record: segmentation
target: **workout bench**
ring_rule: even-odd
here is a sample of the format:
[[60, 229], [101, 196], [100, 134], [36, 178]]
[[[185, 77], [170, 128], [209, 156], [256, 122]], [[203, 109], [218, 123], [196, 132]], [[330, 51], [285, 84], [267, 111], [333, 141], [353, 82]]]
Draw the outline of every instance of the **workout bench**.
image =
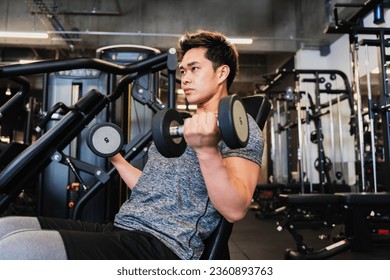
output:
[[[376, 243], [384, 243], [390, 241], [390, 236], [389, 232], [390, 226], [390, 193], [385, 192], [381, 193], [346, 193], [324, 194], [301, 194], [285, 195], [281, 194], [280, 197], [286, 208], [286, 221], [280, 225], [279, 230], [283, 228], [287, 229], [294, 239], [297, 246], [296, 250], [286, 249], [286, 259], [326, 259], [349, 249], [356, 252], [365, 252], [371, 250]], [[298, 234], [297, 229], [301, 226], [306, 228], [313, 225], [313, 221], [317, 221], [319, 224], [326, 225], [330, 227], [337, 225], [343, 228], [339, 236], [335, 237], [334, 243], [324, 248], [315, 249], [309, 247], [304, 243], [302, 235]], [[302, 215], [311, 215], [310, 219], [304, 220]]]
[[351, 250], [360, 252], [369, 251], [377, 243], [390, 243], [390, 236], [389, 232], [390, 226], [390, 193], [386, 192], [380, 192], [374, 193], [362, 192], [360, 193], [336, 193], [336, 195], [340, 197], [341, 205], [344, 210], [345, 220], [345, 238], [351, 241]]

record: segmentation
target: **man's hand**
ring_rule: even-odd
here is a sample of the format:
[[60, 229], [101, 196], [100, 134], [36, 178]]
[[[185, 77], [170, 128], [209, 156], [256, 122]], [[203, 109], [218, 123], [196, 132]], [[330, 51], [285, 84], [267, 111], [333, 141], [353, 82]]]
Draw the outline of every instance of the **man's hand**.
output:
[[204, 113], [206, 112], [202, 112], [194, 115], [190, 118], [186, 118], [184, 125], [184, 136], [186, 143], [196, 151], [212, 147], [216, 147], [221, 139], [221, 138], [217, 124], [217, 115], [212, 112]]

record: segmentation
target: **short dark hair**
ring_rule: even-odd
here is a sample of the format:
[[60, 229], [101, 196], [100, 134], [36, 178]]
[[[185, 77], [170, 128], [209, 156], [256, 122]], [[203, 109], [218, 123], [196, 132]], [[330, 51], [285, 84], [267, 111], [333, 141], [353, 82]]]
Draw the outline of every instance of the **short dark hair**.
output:
[[178, 58], [180, 62], [187, 51], [193, 48], [206, 48], [206, 52], [205, 57], [212, 62], [215, 71], [219, 66], [224, 65], [228, 65], [230, 69], [229, 75], [227, 79], [227, 84], [228, 90], [237, 74], [239, 70], [238, 57], [238, 53], [236, 47], [231, 43], [227, 39], [224, 35], [218, 32], [212, 32], [203, 30], [199, 30], [195, 33], [190, 33], [186, 32], [180, 39], [178, 45]]

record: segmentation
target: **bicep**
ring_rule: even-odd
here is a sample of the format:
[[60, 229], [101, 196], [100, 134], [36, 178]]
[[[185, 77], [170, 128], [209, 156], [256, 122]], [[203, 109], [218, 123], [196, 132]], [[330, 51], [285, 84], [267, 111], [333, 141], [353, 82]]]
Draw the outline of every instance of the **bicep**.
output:
[[229, 174], [241, 182], [248, 190], [250, 195], [252, 195], [257, 185], [260, 172], [260, 168], [259, 164], [247, 159], [240, 157], [228, 157], [223, 160], [225, 165], [228, 170]]

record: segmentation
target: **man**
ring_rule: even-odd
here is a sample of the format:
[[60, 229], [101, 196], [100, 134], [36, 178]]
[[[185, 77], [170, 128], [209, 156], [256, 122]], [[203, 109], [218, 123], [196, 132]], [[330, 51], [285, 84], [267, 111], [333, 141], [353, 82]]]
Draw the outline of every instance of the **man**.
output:
[[245, 148], [230, 150], [222, 140], [218, 129], [216, 113], [220, 99], [228, 95], [228, 91], [238, 71], [238, 53], [234, 46], [227, 41], [224, 35], [215, 32], [199, 31], [193, 34], [186, 34], [179, 40], [179, 56], [182, 87], [189, 103], [198, 105], [196, 112], [192, 117], [185, 120], [184, 135], [187, 147], [183, 155], [176, 158], [166, 158], [160, 155], [153, 143], [149, 150], [147, 163], [142, 171], [135, 168], [118, 153], [110, 159], [125, 183], [132, 191], [130, 197], [122, 206], [115, 218], [113, 224], [97, 225], [79, 221], [64, 221], [59, 219], [47, 218], [8, 217], [0, 220], [0, 257], [13, 259], [17, 258], [70, 259], [199, 259], [204, 248], [203, 241], [214, 231], [222, 216], [231, 222], [236, 222], [244, 217], [249, 206], [258, 180], [263, 149], [262, 133], [252, 118], [248, 115], [250, 132], [248, 144]]

